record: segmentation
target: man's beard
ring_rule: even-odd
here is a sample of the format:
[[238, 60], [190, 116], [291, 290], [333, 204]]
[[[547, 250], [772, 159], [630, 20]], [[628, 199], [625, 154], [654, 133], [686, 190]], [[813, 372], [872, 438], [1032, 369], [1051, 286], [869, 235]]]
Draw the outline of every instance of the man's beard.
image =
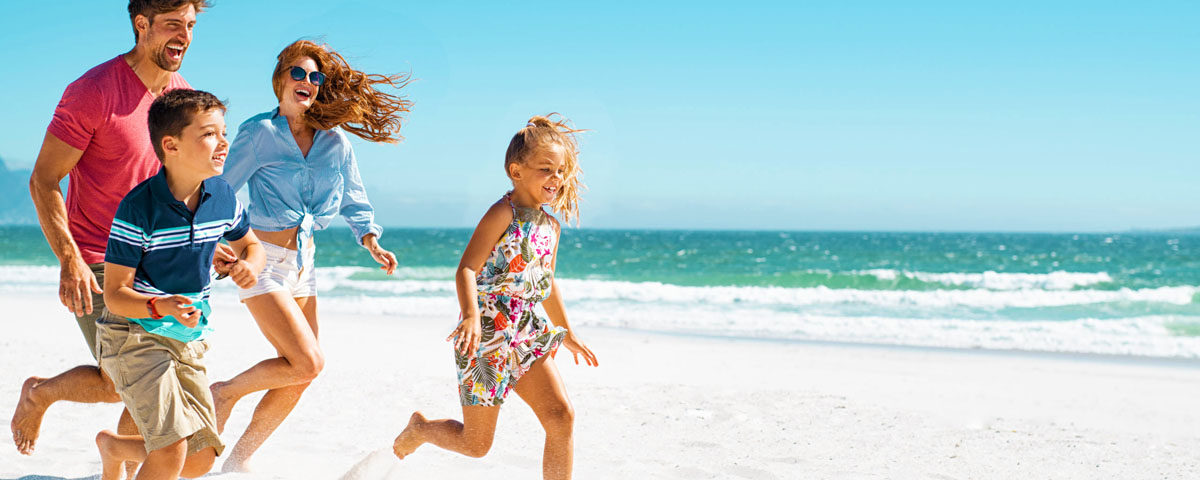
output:
[[175, 72], [182, 66], [182, 55], [178, 64], [173, 64], [167, 53], [166, 54], [167, 49], [165, 46], [157, 52], [152, 58], [153, 62], [161, 69], [170, 72]]

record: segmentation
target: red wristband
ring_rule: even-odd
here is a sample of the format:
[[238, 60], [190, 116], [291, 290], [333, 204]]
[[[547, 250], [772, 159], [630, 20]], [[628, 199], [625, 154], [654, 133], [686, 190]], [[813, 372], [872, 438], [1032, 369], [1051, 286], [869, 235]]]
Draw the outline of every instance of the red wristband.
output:
[[157, 311], [155, 303], [158, 299], [158, 297], [151, 297], [146, 303], [147, 309], [152, 319], [160, 319], [164, 317]]

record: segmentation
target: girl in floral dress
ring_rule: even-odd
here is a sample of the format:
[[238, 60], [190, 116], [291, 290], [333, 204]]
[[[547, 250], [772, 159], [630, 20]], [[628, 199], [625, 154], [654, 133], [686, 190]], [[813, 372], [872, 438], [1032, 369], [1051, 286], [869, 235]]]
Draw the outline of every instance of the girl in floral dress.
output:
[[[470, 239], [457, 270], [456, 281], [462, 320], [446, 340], [453, 341], [459, 381], [458, 392], [463, 411], [463, 422], [451, 419], [428, 420], [419, 412], [413, 413], [406, 428], [395, 440], [394, 453], [402, 459], [426, 442], [473, 457], [483, 457], [491, 447], [500, 406], [512, 390], [533, 409], [546, 432], [542, 473], [546, 479], [570, 479], [573, 461], [573, 409], [551, 354], [562, 344], [572, 353], [577, 364], [581, 355], [588, 365], [598, 366], [597, 358], [569, 327], [561, 294], [554, 279], [560, 223], [541, 208], [547, 203], [567, 221], [578, 217], [579, 175], [575, 130], [553, 114], [549, 117], [535, 116], [512, 138], [505, 156], [505, 169], [514, 187], [485, 213]], [[552, 322], [533, 311], [540, 302]]]

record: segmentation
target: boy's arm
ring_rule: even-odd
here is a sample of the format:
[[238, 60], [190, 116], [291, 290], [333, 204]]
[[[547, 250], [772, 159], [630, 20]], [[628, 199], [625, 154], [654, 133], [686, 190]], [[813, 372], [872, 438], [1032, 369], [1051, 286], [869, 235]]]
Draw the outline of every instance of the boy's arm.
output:
[[179, 295], [159, 296], [154, 303], [154, 312], [150, 312], [149, 301], [156, 297], [136, 292], [132, 288], [136, 269], [109, 262], [105, 262], [104, 289], [105, 306], [111, 312], [117, 315], [134, 318], [143, 318], [154, 317], [154, 313], [163, 316], [172, 315], [185, 326], [194, 327], [198, 324], [202, 312], [191, 305], [191, 299]]
[[250, 288], [256, 284], [258, 275], [265, 266], [265, 253], [259, 241], [251, 229], [239, 239], [230, 241], [231, 246], [238, 252], [238, 259], [234, 261], [229, 271], [229, 276], [240, 288]]

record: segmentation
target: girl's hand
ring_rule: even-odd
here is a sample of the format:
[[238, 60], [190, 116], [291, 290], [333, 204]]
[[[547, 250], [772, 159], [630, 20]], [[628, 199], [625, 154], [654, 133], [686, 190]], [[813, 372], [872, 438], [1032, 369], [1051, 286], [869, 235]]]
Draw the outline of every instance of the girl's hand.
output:
[[167, 316], [172, 316], [178, 320], [182, 324], [190, 328], [196, 327], [201, 317], [202, 311], [193, 306], [190, 298], [179, 295], [159, 297], [155, 302], [155, 308], [160, 315]]
[[579, 355], [583, 355], [587, 365], [592, 366], [598, 366], [598, 361], [595, 354], [571, 331], [569, 330], [562, 344], [573, 354], [575, 363], [578, 364], [578, 359]]
[[479, 315], [468, 315], [462, 319], [456, 328], [445, 340], [450, 341], [456, 337], [454, 344], [455, 350], [470, 357], [475, 355], [478, 350], [478, 346], [481, 336], [481, 328]]

